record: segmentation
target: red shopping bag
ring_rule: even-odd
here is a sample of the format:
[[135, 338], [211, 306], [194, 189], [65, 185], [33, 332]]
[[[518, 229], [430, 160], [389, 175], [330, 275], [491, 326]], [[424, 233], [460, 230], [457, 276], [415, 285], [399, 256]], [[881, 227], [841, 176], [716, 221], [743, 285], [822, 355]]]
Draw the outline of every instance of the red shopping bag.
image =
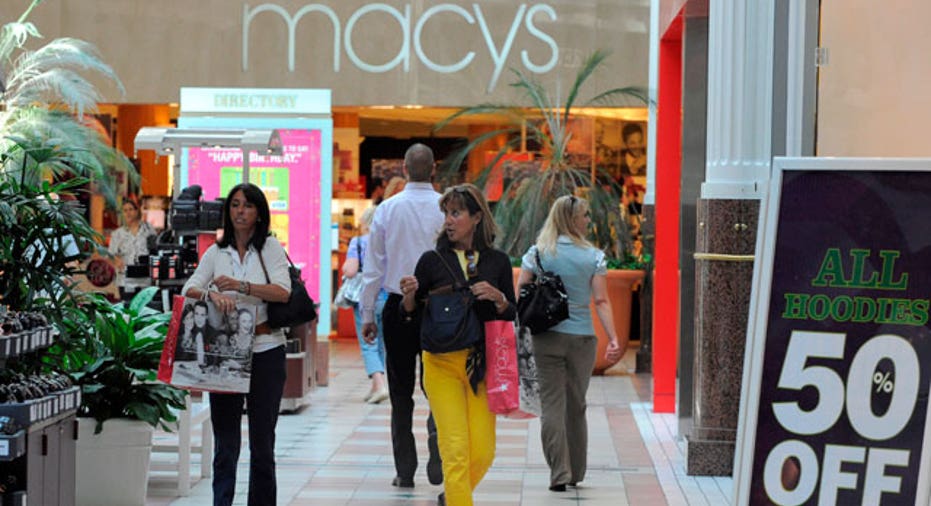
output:
[[172, 302], [172, 309], [171, 318], [164, 344], [157, 374], [157, 379], [166, 383], [171, 383], [175, 354], [177, 346], [178, 333], [181, 325], [181, 318], [183, 310], [185, 297], [178, 295], [174, 295]]
[[519, 389], [519, 380], [517, 356], [516, 339], [513, 322], [498, 320], [485, 322], [486, 356], [486, 374], [485, 379], [489, 409], [494, 413], [504, 415], [510, 415], [518, 411], [520, 406]]

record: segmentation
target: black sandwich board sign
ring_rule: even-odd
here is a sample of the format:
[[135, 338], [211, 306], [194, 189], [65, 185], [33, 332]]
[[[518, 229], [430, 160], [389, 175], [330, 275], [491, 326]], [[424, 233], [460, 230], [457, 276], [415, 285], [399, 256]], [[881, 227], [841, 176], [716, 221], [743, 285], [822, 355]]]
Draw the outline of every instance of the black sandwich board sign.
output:
[[761, 211], [761, 232], [758, 237], [735, 466], [734, 505], [929, 505], [930, 429], [929, 421], [931, 369], [931, 160], [885, 159], [777, 158]]

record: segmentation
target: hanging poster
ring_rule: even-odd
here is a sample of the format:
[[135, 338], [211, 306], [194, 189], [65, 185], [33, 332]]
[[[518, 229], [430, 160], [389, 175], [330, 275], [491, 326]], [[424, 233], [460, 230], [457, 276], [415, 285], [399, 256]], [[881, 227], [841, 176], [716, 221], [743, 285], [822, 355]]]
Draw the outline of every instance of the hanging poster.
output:
[[821, 160], [777, 160], [765, 207], [765, 226], [758, 241], [748, 360], [744, 376], [739, 433], [735, 505], [929, 505], [929, 385], [931, 381], [931, 331], [928, 326], [931, 291], [931, 235], [927, 224], [931, 209], [931, 161]]

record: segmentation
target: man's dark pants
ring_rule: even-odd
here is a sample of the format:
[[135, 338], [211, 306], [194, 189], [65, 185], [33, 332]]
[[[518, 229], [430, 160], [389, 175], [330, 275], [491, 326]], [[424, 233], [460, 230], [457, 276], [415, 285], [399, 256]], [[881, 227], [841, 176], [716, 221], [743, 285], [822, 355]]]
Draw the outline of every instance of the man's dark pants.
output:
[[413, 395], [417, 377], [417, 361], [420, 354], [419, 319], [403, 320], [400, 311], [401, 296], [397, 294], [389, 294], [384, 309], [382, 320], [386, 351], [386, 365], [391, 407], [391, 433], [394, 459], [397, 476], [404, 480], [412, 480], [418, 465], [415, 441], [412, 431], [412, 424], [414, 404]]

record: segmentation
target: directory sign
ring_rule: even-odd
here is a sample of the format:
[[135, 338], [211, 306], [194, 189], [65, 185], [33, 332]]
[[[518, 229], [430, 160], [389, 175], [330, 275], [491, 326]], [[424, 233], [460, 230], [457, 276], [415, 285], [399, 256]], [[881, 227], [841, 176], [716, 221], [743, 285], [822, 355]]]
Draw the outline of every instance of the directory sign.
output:
[[928, 325], [931, 302], [931, 197], [931, 161], [778, 159], [764, 208], [763, 228], [759, 236], [747, 360], [744, 377], [738, 447], [735, 504], [766, 505], [929, 505], [929, 386], [931, 382], [931, 330]]

